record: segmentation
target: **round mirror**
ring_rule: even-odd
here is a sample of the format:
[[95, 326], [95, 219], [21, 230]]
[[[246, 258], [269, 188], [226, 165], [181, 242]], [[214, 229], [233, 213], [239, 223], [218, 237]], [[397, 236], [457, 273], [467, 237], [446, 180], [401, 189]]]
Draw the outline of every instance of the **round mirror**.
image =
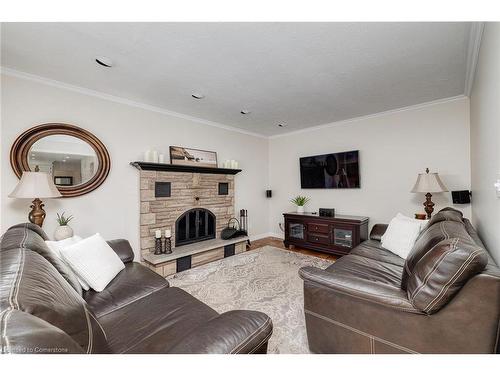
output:
[[72, 136], [62, 135], [51, 135], [42, 138], [36, 141], [29, 150], [28, 163], [31, 171], [36, 171], [45, 172], [51, 175], [56, 186], [76, 186], [87, 182], [93, 178], [97, 170], [98, 164], [98, 160], [96, 152], [89, 144], [78, 138]]
[[110, 165], [109, 155], [103, 144], [92, 134], [76, 126], [65, 124], [43, 124], [28, 130], [18, 137], [11, 149], [11, 164], [16, 174], [19, 178], [23, 171], [36, 171], [45, 172], [50, 174], [63, 197], [69, 197], [82, 195], [96, 189], [105, 179], [109, 173]]

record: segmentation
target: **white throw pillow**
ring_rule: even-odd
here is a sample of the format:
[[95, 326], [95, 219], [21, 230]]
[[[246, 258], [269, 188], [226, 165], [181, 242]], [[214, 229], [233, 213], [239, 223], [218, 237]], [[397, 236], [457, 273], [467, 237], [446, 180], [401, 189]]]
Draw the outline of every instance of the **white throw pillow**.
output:
[[429, 221], [430, 220], [422, 220], [409, 217], [404, 215], [400, 213], [399, 213], [395, 216], [401, 218], [402, 218], [413, 221], [420, 224], [420, 231], [422, 231], [427, 225]]
[[422, 228], [422, 223], [418, 220], [412, 219], [403, 215], [399, 214], [391, 220], [387, 229], [383, 236], [381, 238], [381, 243], [383, 247], [404, 259], [406, 259], [414, 244]]
[[[45, 241], [45, 242], [54, 255], [67, 265], [68, 267], [72, 269], [71, 264], [70, 266], [62, 256], [61, 251], [64, 248], [72, 245], [82, 240], [82, 238], [78, 236], [74, 236], [72, 237], [58, 241]], [[84, 290], [87, 291], [90, 289], [89, 285], [77, 275], [77, 279]]]
[[81, 278], [95, 291], [100, 292], [106, 287], [125, 266], [118, 256], [102, 237], [98, 233], [61, 250], [61, 253], [63, 257], [76, 273]]

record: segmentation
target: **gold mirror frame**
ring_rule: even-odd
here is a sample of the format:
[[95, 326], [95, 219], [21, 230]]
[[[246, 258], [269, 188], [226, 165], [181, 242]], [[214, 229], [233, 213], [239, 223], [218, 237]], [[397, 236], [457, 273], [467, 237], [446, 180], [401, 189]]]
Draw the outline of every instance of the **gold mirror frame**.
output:
[[66, 135], [75, 137], [89, 144], [95, 151], [98, 161], [98, 167], [96, 172], [91, 179], [79, 185], [73, 186], [56, 186], [63, 197], [74, 197], [86, 194], [98, 188], [105, 180], [109, 173], [111, 164], [109, 154], [103, 143], [95, 136], [86, 130], [73, 125], [58, 123], [45, 123], [29, 129], [23, 133], [17, 138], [12, 146], [10, 153], [10, 163], [17, 177], [20, 178], [23, 171], [30, 171], [28, 160], [29, 152], [34, 143], [42, 138], [52, 135]]

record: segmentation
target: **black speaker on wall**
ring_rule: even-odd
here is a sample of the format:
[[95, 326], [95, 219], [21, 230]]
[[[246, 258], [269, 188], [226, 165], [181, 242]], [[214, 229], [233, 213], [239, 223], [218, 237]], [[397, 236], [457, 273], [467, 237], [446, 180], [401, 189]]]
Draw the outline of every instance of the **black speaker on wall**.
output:
[[271, 198], [272, 196], [272, 190], [266, 190], [266, 196], [267, 198]]
[[466, 190], [461, 190], [463, 191], [452, 191], [452, 200], [454, 204], [466, 204], [470, 203], [470, 195], [471, 195], [470, 191]]

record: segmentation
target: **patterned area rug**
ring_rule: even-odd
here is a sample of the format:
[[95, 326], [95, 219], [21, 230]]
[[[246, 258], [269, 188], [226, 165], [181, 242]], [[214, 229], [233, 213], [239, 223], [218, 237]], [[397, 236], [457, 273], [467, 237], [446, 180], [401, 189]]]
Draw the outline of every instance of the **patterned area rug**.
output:
[[274, 327], [273, 334], [269, 342], [268, 353], [284, 353], [288, 354], [309, 353], [307, 341], [303, 308], [303, 283], [298, 274], [299, 267], [308, 266], [314, 266], [325, 269], [331, 262], [318, 258], [284, 250], [269, 246], [265, 247], [240, 254], [185, 271], [167, 278], [172, 286], [180, 287], [210, 306], [220, 313], [230, 310], [239, 309], [250, 309], [264, 312], [271, 317]]

